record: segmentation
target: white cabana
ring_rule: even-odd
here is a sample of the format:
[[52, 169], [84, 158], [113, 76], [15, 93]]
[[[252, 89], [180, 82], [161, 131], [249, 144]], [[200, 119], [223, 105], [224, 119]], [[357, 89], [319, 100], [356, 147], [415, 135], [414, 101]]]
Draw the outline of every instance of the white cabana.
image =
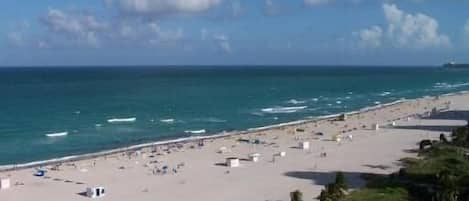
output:
[[394, 126], [398, 125], [397, 124], [394, 120], [391, 125]]
[[307, 141], [303, 141], [305, 142], [300, 142], [299, 145], [300, 149], [307, 150], [310, 148], [310, 143]]
[[86, 190], [86, 196], [90, 198], [97, 198], [102, 197], [106, 195], [105, 192], [105, 191], [104, 187], [88, 187]]
[[240, 158], [233, 157], [229, 157], [231, 158], [227, 158], [226, 161], [226, 166], [231, 167], [239, 167], [240, 164], [239, 159]]
[[10, 179], [8, 178], [0, 178], [0, 190], [9, 189], [10, 187]]
[[254, 153], [249, 155], [249, 160], [253, 162], [258, 162], [259, 160], [260, 154], [258, 153]]
[[380, 125], [376, 123], [377, 124], [373, 124], [372, 126], [373, 130], [377, 130], [376, 131], [380, 129]]

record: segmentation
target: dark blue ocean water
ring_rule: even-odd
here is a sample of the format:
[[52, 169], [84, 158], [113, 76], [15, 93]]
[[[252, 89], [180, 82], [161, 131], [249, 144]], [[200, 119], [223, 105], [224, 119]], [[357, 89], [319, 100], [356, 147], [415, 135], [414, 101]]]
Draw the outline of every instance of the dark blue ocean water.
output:
[[[215, 67], [157, 67], [85, 68], [0, 68], [0, 164], [20, 163], [54, 158], [64, 156], [87, 153], [157, 140], [185, 137], [193, 135], [184, 131], [205, 129], [209, 135], [225, 130], [241, 130], [306, 118], [355, 110], [380, 103], [387, 103], [403, 98], [411, 98], [448, 93], [469, 89], [469, 71], [419, 67], [396, 68], [370, 67]], [[106, 120], [114, 118], [136, 118], [135, 123], [109, 124]], [[46, 137], [47, 133], [69, 132], [67, 137]], [[164, 119], [174, 119], [174, 123], [160, 122]]]

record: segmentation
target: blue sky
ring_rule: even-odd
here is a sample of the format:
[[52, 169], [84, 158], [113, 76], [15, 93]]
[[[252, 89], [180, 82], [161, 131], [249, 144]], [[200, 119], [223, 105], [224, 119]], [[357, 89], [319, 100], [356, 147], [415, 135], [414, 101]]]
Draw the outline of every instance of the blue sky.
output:
[[332, 65], [437, 65], [450, 60], [469, 62], [469, 1], [463, 0], [444, 1], [436, 0], [256, 0], [84, 0], [77, 1], [66, 0], [2, 0], [0, 16], [0, 66], [61, 65], [194, 65]]

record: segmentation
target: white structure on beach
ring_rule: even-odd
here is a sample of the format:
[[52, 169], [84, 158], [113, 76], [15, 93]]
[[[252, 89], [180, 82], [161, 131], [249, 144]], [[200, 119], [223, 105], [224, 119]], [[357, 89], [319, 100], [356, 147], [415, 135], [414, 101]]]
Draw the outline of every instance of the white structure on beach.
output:
[[104, 187], [88, 187], [86, 190], [86, 196], [90, 198], [97, 198], [102, 197], [106, 195], [105, 192], [105, 191]]
[[373, 130], [377, 130], [376, 131], [380, 129], [380, 125], [376, 123], [377, 124], [373, 124], [372, 126]]
[[280, 157], [285, 157], [286, 156], [286, 152], [283, 151], [278, 154]]
[[230, 149], [228, 149], [225, 147], [220, 147], [218, 153], [222, 154], [227, 153], [231, 152], [228, 150]]
[[300, 142], [299, 145], [300, 149], [307, 150], [310, 148], [310, 143], [307, 141], [303, 141], [305, 142]]
[[343, 137], [341, 134], [337, 134], [337, 135], [332, 136], [332, 141], [335, 141], [340, 143]]
[[347, 119], [347, 114], [343, 113], [345, 114], [341, 114], [338, 119], [340, 121], [346, 121]]
[[10, 187], [10, 179], [8, 178], [0, 178], [0, 190], [9, 189]]
[[260, 154], [258, 153], [254, 153], [249, 155], [249, 160], [253, 162], [258, 162], [259, 160]]
[[226, 161], [226, 166], [231, 167], [239, 167], [240, 164], [239, 159], [240, 158], [233, 157], [229, 157], [231, 158], [227, 158]]

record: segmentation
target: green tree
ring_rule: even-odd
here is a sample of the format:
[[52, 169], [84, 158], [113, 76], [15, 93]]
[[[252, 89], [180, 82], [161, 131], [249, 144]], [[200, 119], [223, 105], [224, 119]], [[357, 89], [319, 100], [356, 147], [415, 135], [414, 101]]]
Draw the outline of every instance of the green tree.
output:
[[339, 188], [343, 190], [348, 190], [347, 181], [346, 183], [345, 174], [344, 176], [343, 172], [337, 172], [336, 175], [335, 183], [337, 186]]
[[440, 187], [437, 192], [436, 195], [436, 201], [457, 201], [458, 199], [458, 191], [455, 176], [451, 174], [451, 172], [447, 170], [443, 170], [437, 175], [438, 181], [438, 183]]
[[452, 143], [457, 146], [468, 147], [469, 147], [469, 127], [467, 126], [463, 127], [461, 127], [454, 130], [453, 129], [452, 136]]
[[341, 201], [346, 196], [347, 186], [344, 174], [341, 172], [337, 172], [336, 175], [335, 182], [333, 183], [327, 184], [323, 190], [322, 190], [320, 195], [316, 198], [320, 201]]
[[303, 195], [301, 191], [297, 190], [290, 193], [290, 195], [291, 201], [303, 201]]

